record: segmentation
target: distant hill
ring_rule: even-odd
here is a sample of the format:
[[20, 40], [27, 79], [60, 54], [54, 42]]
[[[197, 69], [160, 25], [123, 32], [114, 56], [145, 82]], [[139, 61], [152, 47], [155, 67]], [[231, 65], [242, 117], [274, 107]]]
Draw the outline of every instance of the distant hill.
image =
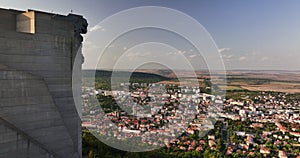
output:
[[[172, 78], [161, 76], [163, 75], [153, 74], [155, 73], [138, 72], [133, 72], [131, 75], [132, 78], [137, 77], [148, 78], [150, 77], [164, 79], [170, 79]], [[104, 70], [96, 70], [96, 77], [111, 77], [112, 73], [113, 73], [112, 71]], [[124, 76], [129, 74], [132, 72], [126, 71], [114, 71], [114, 74], [117, 76]], [[86, 77], [92, 77], [93, 73], [93, 70], [83, 70], [83, 76]]]
[[[166, 77], [156, 74], [141, 72], [133, 72], [132, 74], [128, 71], [113, 71], [115, 72], [104, 70], [96, 70], [96, 71], [95, 75], [96, 79], [108, 80], [112, 77], [112, 73], [114, 73], [114, 76], [117, 77], [122, 78], [122, 77], [130, 75], [131, 74], [130, 78], [130, 81], [133, 82], [138, 82], [151, 83], [160, 82], [158, 81], [175, 80], [172, 78]], [[83, 73], [83, 77], [85, 78], [89, 78], [93, 77], [93, 70], [84, 70]]]

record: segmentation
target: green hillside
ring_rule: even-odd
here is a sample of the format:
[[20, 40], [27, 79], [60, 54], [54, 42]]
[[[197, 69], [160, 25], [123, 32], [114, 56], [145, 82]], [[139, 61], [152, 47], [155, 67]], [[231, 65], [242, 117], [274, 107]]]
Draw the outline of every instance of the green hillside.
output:
[[130, 76], [129, 82], [132, 83], [154, 83], [162, 81], [166, 81], [175, 80], [177, 79], [165, 77], [160, 75], [150, 73], [138, 72], [134, 72], [132, 73], [128, 71], [117, 71], [111, 72], [113, 71], [100, 70], [96, 70], [96, 73], [94, 74], [92, 70], [84, 70], [83, 73], [83, 85], [86, 86], [93, 86], [91, 85], [87, 85], [89, 80], [93, 79], [93, 76], [95, 75], [95, 84], [96, 88], [105, 89], [110, 89], [112, 74], [113, 74], [115, 80], [120, 81], [126, 81], [126, 76]]

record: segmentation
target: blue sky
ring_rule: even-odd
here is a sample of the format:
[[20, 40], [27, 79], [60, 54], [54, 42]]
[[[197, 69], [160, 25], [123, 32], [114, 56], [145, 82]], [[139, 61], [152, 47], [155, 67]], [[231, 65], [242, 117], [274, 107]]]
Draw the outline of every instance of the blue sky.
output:
[[92, 28], [105, 18], [122, 10], [140, 6], [161, 6], [176, 9], [185, 13], [194, 18], [203, 25], [213, 38], [219, 48], [224, 60], [227, 69], [267, 69], [300, 70], [300, 66], [299, 62], [300, 56], [300, 1], [294, 0], [287, 1], [277, 0], [243, 0], [222, 0], [208, 1], [191, 0], [187, 1], [179, 0], [90, 0], [84, 1], [80, 0], [28, 0], [24, 1], [20, 0], [0, 0], [0, 7], [19, 9], [24, 10], [29, 9], [33, 9], [62, 14], [68, 14], [72, 9], [74, 14], [81, 14], [88, 20], [90, 29]]

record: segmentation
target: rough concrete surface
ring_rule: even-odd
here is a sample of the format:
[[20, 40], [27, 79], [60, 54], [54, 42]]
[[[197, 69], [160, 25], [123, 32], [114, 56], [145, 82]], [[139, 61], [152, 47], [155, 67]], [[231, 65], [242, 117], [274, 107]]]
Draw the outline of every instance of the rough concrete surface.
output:
[[72, 92], [72, 71], [74, 67], [79, 67], [82, 65], [74, 65], [75, 56], [79, 52], [82, 41], [82, 34], [86, 33], [87, 25], [86, 21], [82, 16], [70, 14], [66, 16], [32, 10], [26, 11], [21, 11], [4, 9], [0, 9], [0, 106], [0, 158], [81, 158], [81, 121], [73, 99], [81, 96], [74, 96]]

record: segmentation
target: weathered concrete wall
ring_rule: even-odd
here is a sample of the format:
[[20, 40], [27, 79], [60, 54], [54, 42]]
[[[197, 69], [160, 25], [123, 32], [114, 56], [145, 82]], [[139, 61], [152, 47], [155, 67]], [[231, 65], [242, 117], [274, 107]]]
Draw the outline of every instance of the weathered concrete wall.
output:
[[41, 147], [42, 145], [37, 142], [32, 142], [25, 133], [18, 131], [18, 129], [4, 120], [0, 119], [0, 138], [1, 142], [0, 146], [1, 150], [0, 157], [11, 158], [20, 158], [27, 157], [32, 158], [30, 157], [49, 158], [54, 158], [54, 156]]
[[[72, 157], [81, 157], [81, 122], [75, 106], [73, 97], [81, 97], [72, 95], [72, 71], [75, 67], [80, 69], [81, 65], [73, 65], [74, 60], [82, 41], [81, 33], [86, 33], [87, 22], [81, 16], [73, 15], [64, 16], [34, 11], [30, 11], [30, 18], [34, 18], [33, 30], [25, 31], [20, 31], [18, 24], [18, 16], [25, 13], [20, 11], [0, 9], [0, 88], [0, 118], [6, 122], [14, 126], [9, 133], [22, 135], [27, 141], [34, 144], [49, 155], [65, 158]], [[18, 151], [15, 146], [11, 148], [6, 145], [2, 149], [1, 145], [5, 144], [5, 141], [1, 139], [3, 133], [0, 132], [0, 156]], [[80, 83], [80, 79], [75, 79], [77, 83]], [[18, 154], [17, 157], [23, 157]], [[33, 21], [30, 21], [31, 26]], [[15, 158], [15, 155], [10, 156]]]

